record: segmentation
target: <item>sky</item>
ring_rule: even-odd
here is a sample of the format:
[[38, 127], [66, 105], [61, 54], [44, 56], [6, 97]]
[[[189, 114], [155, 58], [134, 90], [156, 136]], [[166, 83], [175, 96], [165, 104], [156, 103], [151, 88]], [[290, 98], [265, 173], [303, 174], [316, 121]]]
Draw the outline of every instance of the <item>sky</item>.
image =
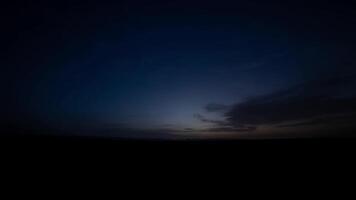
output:
[[2, 47], [2, 106], [1, 122], [4, 130], [44, 130], [48, 133], [103, 136], [122, 138], [158, 139], [193, 138], [247, 138], [337, 136], [348, 136], [355, 128], [356, 117], [355, 44], [356, 6], [350, 1], [260, 1], [256, 0], [226, 1], [152, 1], [138, 0], [116, 1], [35, 1], [16, 0], [1, 5]]

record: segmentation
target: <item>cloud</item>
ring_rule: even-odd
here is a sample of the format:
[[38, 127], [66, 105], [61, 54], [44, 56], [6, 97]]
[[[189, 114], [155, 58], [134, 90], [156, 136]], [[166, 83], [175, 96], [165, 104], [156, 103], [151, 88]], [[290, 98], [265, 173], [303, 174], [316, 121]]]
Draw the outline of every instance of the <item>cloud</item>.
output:
[[205, 110], [209, 112], [223, 112], [227, 111], [230, 107], [226, 105], [220, 104], [213, 103], [209, 104], [205, 106]]
[[202, 122], [207, 123], [208, 123], [212, 124], [216, 126], [226, 126], [230, 125], [225, 121], [221, 120], [215, 120], [209, 119], [200, 114], [195, 114], [194, 117]]
[[[234, 105], [230, 110], [225, 113], [226, 122], [232, 126], [237, 127], [249, 125], [255, 126], [264, 125], [269, 125], [285, 123], [296, 121], [301, 121], [326, 116], [331, 116], [345, 114], [356, 113], [356, 94], [354, 89], [356, 85], [356, 82], [352, 76], [344, 76], [340, 77], [336, 77], [315, 81], [308, 82], [285, 90], [266, 95], [253, 98], [241, 103]], [[327, 121], [320, 120], [293, 124], [296, 126], [300, 126], [311, 125], [316, 123], [323, 123]]]
[[201, 121], [212, 125], [212, 128], [209, 128], [201, 130], [199, 131], [208, 132], [231, 132], [235, 133], [240, 132], [248, 132], [253, 131], [257, 129], [257, 127], [253, 126], [240, 125], [238, 126], [232, 126], [229, 122], [222, 120], [214, 120], [208, 119], [205, 117], [199, 114], [196, 114], [195, 117]]
[[[356, 89], [356, 81], [352, 74], [341, 73], [331, 77], [305, 82], [299, 85], [268, 94], [251, 98], [232, 106], [228, 106], [217, 104], [210, 104], [204, 107], [209, 112], [217, 112], [223, 114], [224, 120], [213, 120], [198, 114], [194, 116], [202, 122], [212, 125], [204, 132], [227, 133], [239, 133], [243, 132], [252, 133], [261, 128], [268, 131], [272, 134], [281, 134], [278, 132], [272, 133], [278, 129], [289, 128], [297, 128], [302, 131], [292, 132], [287, 135], [295, 134], [309, 136], [321, 134], [326, 135], [341, 131], [345, 135], [352, 132], [352, 130], [356, 130]], [[280, 135], [282, 138], [286, 135]], [[295, 129], [288, 129], [292, 131]]]
[[247, 126], [245, 127], [241, 127], [237, 128], [233, 127], [216, 127], [208, 129], [207, 129], [204, 131], [211, 132], [230, 132], [234, 133], [241, 132], [249, 132], [254, 131], [258, 128], [257, 127], [251, 126]]
[[279, 125], [277, 126], [283, 128], [296, 127], [306, 126], [325, 125], [325, 124], [332, 125], [353, 124], [356, 120], [356, 114], [347, 114], [345, 115], [337, 115], [325, 116], [317, 118], [299, 121], [300, 122], [289, 123], [281, 125]]

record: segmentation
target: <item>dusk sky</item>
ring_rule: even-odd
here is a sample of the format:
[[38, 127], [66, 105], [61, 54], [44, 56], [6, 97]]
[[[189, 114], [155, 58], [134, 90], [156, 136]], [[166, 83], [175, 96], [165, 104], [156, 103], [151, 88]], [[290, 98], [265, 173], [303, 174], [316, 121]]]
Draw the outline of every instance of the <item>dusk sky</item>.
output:
[[39, 130], [51, 133], [101, 136], [106, 137], [150, 139], [199, 138], [230, 138], [309, 137], [330, 135], [337, 136], [348, 136], [356, 127], [356, 7], [352, 3], [340, 1], [261, 1], [256, 0], [212, 1], [127, 0], [123, 1], [15, 1], [1, 6], [1, 22], [2, 76], [1, 80], [2, 90], [1, 114], [4, 130]]

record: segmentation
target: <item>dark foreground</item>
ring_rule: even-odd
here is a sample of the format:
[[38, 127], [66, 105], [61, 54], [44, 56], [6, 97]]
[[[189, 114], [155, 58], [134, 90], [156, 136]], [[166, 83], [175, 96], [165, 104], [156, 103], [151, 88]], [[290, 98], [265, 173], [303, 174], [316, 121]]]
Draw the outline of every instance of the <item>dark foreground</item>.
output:
[[[88, 167], [101, 166], [109, 166], [115, 170], [121, 169], [120, 173], [133, 170], [154, 176], [150, 171], [166, 171], [174, 173], [183, 169], [192, 172], [208, 169], [214, 169], [217, 173], [227, 169], [241, 173], [252, 168], [261, 173], [267, 173], [266, 169], [271, 168], [275, 170], [282, 168], [288, 171], [289, 167], [295, 167], [303, 163], [303, 168], [308, 170], [313, 168], [317, 170], [334, 164], [346, 166], [353, 162], [356, 148], [356, 140], [351, 138], [325, 138], [291, 139], [219, 140], [150, 140], [128, 139], [115, 139], [92, 137], [64, 136], [29, 133], [25, 134], [14, 133], [8, 134], [2, 133], [0, 137], [0, 155], [3, 166], [14, 165], [20, 170], [35, 165], [38, 171], [38, 164], [46, 166], [65, 166], [72, 170], [76, 163], [84, 163], [83, 168], [76, 168], [80, 171]], [[324, 164], [315, 165], [316, 161]]]
[[322, 137], [304, 138], [277, 138], [231, 139], [189, 139], [185, 138], [163, 139], [120, 138], [91, 136], [76, 136], [65, 134], [50, 134], [34, 132], [27, 133], [7, 132], [2, 132], [0, 135], [0, 142], [3, 147], [5, 146], [33, 148], [41, 147], [58, 148], [84, 147], [95, 148], [99, 147], [108, 148], [122, 148], [147, 147], [148, 149], [159, 148], [163, 148], [168, 149], [184, 147], [193, 148], [201, 147], [206, 148], [213, 148], [218, 147], [223, 149], [234, 148], [249, 148], [265, 146], [265, 147], [278, 148], [296, 148], [302, 150], [302, 146], [305, 149], [317, 147], [328, 148], [334, 148], [338, 144], [343, 144], [339, 147], [340, 149], [356, 146], [356, 138], [351, 136], [351, 134], [345, 134], [341, 137], [334, 135], [326, 135]]

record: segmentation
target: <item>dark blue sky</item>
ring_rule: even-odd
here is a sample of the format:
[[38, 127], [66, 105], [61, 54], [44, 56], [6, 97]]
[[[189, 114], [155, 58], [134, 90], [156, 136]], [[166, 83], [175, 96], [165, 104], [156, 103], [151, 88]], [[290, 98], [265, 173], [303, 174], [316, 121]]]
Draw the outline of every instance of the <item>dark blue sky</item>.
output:
[[[274, 1], [91, 1], [84, 3], [77, 1], [40, 2], [19, 1], [5, 6], [3, 39], [6, 50], [4, 62], [5, 70], [4, 82], [9, 85], [4, 91], [9, 92], [3, 103], [6, 112], [3, 118], [10, 118], [19, 123], [26, 121], [31, 125], [65, 129], [83, 128], [87, 129], [150, 130], [165, 131], [169, 134], [200, 134], [205, 133], [238, 135], [263, 130], [279, 132], [283, 124], [298, 123], [352, 114], [354, 108], [351, 76], [355, 73], [355, 6], [342, 2], [308, 2], [298, 1], [286, 3]], [[327, 99], [328, 104], [309, 114], [292, 115], [313, 103], [319, 104]], [[281, 113], [279, 106], [286, 104], [282, 109], [290, 109], [292, 113], [286, 113], [272, 122], [258, 119], [273, 118], [271, 112]], [[275, 95], [272, 99], [273, 105], [261, 100]], [[322, 90], [330, 91], [321, 98], [317, 94]], [[335, 86], [323, 83], [337, 79]], [[209, 105], [215, 105], [216, 110], [208, 110]], [[335, 95], [343, 96], [342, 100], [335, 100]], [[346, 82], [346, 86], [337, 84], [337, 81]], [[284, 92], [291, 95], [285, 101]], [[348, 110], [338, 105], [349, 105]], [[292, 90], [300, 87], [313, 89], [304, 89]], [[334, 107], [338, 112], [329, 110]], [[244, 105], [249, 105], [246, 112]]]

